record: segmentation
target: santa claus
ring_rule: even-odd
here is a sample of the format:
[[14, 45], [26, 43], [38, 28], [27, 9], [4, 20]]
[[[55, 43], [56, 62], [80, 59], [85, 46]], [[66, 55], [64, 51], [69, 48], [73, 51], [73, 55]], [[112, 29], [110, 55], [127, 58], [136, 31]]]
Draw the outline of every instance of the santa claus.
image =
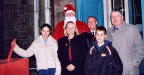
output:
[[67, 22], [71, 21], [75, 23], [76, 23], [77, 29], [78, 29], [78, 33], [80, 34], [84, 32], [88, 32], [89, 34], [90, 31], [88, 27], [84, 22], [77, 20], [76, 19], [76, 15], [75, 10], [71, 4], [66, 4], [68, 5], [65, 5], [64, 9], [65, 19], [57, 24], [52, 36], [58, 41], [59, 39], [65, 36], [64, 33], [64, 29]]

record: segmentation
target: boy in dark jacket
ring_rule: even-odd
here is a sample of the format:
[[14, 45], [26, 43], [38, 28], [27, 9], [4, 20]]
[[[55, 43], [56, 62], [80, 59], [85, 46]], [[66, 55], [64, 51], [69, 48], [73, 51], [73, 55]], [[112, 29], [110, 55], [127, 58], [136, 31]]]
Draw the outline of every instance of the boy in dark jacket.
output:
[[85, 66], [85, 75], [122, 75], [123, 67], [121, 60], [116, 50], [114, 50], [116, 49], [112, 47], [112, 43], [109, 41], [104, 39], [106, 39], [106, 29], [104, 27], [100, 26], [97, 29], [95, 37], [96, 37], [96, 40], [94, 40], [90, 49], [87, 56]]

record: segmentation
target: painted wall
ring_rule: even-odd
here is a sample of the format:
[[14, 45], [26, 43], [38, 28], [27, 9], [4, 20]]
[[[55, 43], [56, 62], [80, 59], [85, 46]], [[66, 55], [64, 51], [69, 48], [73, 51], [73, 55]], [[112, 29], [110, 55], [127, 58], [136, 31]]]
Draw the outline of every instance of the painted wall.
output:
[[95, 16], [96, 17], [98, 21], [98, 25], [100, 26], [104, 26], [104, 15], [103, 11], [104, 13], [103, 4], [103, 0], [76, 0], [76, 13], [77, 19], [85, 22], [86, 24], [87, 22], [87, 18], [90, 16]]

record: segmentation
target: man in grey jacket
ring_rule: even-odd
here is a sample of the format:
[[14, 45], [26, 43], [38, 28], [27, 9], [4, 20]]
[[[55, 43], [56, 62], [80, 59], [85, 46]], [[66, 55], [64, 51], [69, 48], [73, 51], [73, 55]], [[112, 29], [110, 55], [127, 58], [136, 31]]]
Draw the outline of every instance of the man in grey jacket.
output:
[[123, 17], [119, 11], [112, 11], [110, 15], [111, 21], [111, 22], [113, 25], [114, 26], [109, 29], [108, 30], [108, 35], [107, 39], [111, 41], [112, 41], [113, 45], [113, 46], [118, 52], [123, 64], [123, 75], [139, 75], [138, 67], [143, 58], [144, 54], [144, 47], [141, 36], [138, 29], [134, 25], [126, 24], [123, 18]]

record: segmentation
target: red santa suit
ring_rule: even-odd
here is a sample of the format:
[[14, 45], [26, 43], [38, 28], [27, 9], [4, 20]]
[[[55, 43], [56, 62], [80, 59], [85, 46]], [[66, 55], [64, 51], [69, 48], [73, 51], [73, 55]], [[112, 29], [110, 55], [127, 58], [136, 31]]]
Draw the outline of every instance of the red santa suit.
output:
[[[67, 19], [68, 16], [67, 15], [68, 13], [73, 13], [75, 15], [75, 10], [71, 4], [67, 4], [67, 5], [65, 5], [65, 7], [64, 7], [65, 20], [62, 21], [57, 24], [56, 27], [53, 33], [53, 35], [52, 36], [58, 41], [60, 38], [64, 37], [65, 35], [64, 35], [64, 29], [67, 22], [69, 21], [72, 21]], [[71, 16], [74, 17], [74, 20], [73, 21], [76, 25], [77, 26], [78, 32], [80, 34], [84, 32], [89, 32], [90, 33], [90, 30], [87, 25], [84, 22], [76, 20], [75, 16]], [[70, 19], [70, 18], [69, 19]], [[68, 20], [68, 21], [67, 20]]]
[[[57, 24], [52, 36], [53, 36], [53, 39], [54, 37], [57, 41], [61, 38], [65, 36], [64, 33], [64, 27], [63, 29], [64, 24], [64, 20], [62, 21]], [[76, 24], [79, 34], [80, 34], [84, 32], [86, 32], [90, 33], [90, 29], [88, 27], [84, 22], [76, 20]]]

